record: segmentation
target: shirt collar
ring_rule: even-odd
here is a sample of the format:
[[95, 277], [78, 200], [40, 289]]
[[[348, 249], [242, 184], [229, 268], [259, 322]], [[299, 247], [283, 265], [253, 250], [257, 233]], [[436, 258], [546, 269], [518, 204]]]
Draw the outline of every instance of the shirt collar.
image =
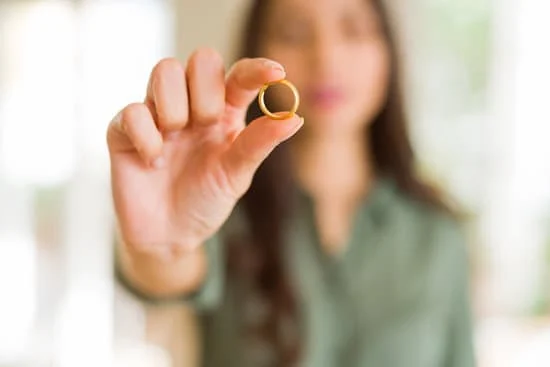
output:
[[[394, 179], [387, 177], [380, 177], [375, 180], [371, 189], [361, 201], [356, 215], [365, 216], [367, 220], [377, 227], [384, 225], [390, 218], [390, 214], [398, 197], [398, 189]], [[298, 201], [299, 205], [304, 205], [307, 212], [314, 214], [313, 208], [314, 204], [313, 199], [309, 194], [298, 187], [297, 191]]]

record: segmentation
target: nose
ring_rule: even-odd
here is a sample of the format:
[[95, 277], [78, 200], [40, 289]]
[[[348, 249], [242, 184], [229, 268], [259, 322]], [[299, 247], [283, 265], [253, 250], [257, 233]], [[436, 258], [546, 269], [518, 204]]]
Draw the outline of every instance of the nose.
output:
[[340, 42], [334, 32], [328, 32], [317, 32], [309, 48], [309, 57], [310, 65], [314, 74], [319, 77], [333, 75], [341, 64], [340, 60], [344, 51], [342, 46], [342, 42]]

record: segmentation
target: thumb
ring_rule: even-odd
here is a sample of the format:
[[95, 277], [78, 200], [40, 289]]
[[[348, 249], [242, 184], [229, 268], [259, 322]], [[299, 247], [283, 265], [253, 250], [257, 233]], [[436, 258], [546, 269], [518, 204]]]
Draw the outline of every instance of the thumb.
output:
[[302, 126], [304, 122], [303, 118], [296, 115], [286, 120], [272, 120], [265, 116], [255, 120], [242, 130], [222, 159], [222, 162], [230, 185], [240, 194], [244, 193], [248, 187], [256, 170], [267, 157], [275, 148], [279, 144], [293, 136]]

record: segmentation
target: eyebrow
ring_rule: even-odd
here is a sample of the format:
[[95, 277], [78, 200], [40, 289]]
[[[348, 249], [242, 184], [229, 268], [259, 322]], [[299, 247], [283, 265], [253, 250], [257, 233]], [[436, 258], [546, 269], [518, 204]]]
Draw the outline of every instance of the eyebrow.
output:
[[301, 24], [307, 23], [309, 20], [306, 12], [302, 7], [301, 11], [284, 12], [282, 11], [275, 11], [271, 13], [267, 20], [263, 25], [263, 29], [269, 36], [278, 31], [282, 26], [287, 25], [291, 26], [296, 23]]
[[346, 8], [346, 12], [345, 15], [351, 19], [356, 19], [360, 16], [366, 18], [365, 20], [369, 22], [377, 23], [381, 23], [381, 17], [374, 4], [371, 3], [371, 1], [363, 1], [362, 5], [358, 3], [350, 6]]
[[[264, 29], [268, 33], [276, 32], [281, 25], [293, 22], [305, 23], [309, 21], [309, 12], [299, 4], [294, 4], [287, 6], [274, 5], [268, 10], [269, 14], [263, 25]], [[346, 21], [357, 21], [366, 22], [366, 24], [374, 24], [378, 26], [382, 26], [382, 20], [375, 6], [368, 1], [363, 1], [350, 4], [346, 4], [334, 10], [341, 13], [340, 18]]]

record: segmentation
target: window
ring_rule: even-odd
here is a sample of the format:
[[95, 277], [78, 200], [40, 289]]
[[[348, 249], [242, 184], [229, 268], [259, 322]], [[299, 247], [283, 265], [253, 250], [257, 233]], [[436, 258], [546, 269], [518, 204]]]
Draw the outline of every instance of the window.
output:
[[143, 99], [148, 75], [154, 62], [173, 53], [173, 24], [169, 2], [160, 0], [58, 1], [8, 1], [0, 2], [0, 292], [3, 296], [0, 306], [0, 364], [75, 366], [106, 366], [113, 356], [113, 282], [111, 274], [111, 234], [112, 224], [108, 180], [108, 160], [105, 142], [105, 132], [109, 121], [124, 104]]

